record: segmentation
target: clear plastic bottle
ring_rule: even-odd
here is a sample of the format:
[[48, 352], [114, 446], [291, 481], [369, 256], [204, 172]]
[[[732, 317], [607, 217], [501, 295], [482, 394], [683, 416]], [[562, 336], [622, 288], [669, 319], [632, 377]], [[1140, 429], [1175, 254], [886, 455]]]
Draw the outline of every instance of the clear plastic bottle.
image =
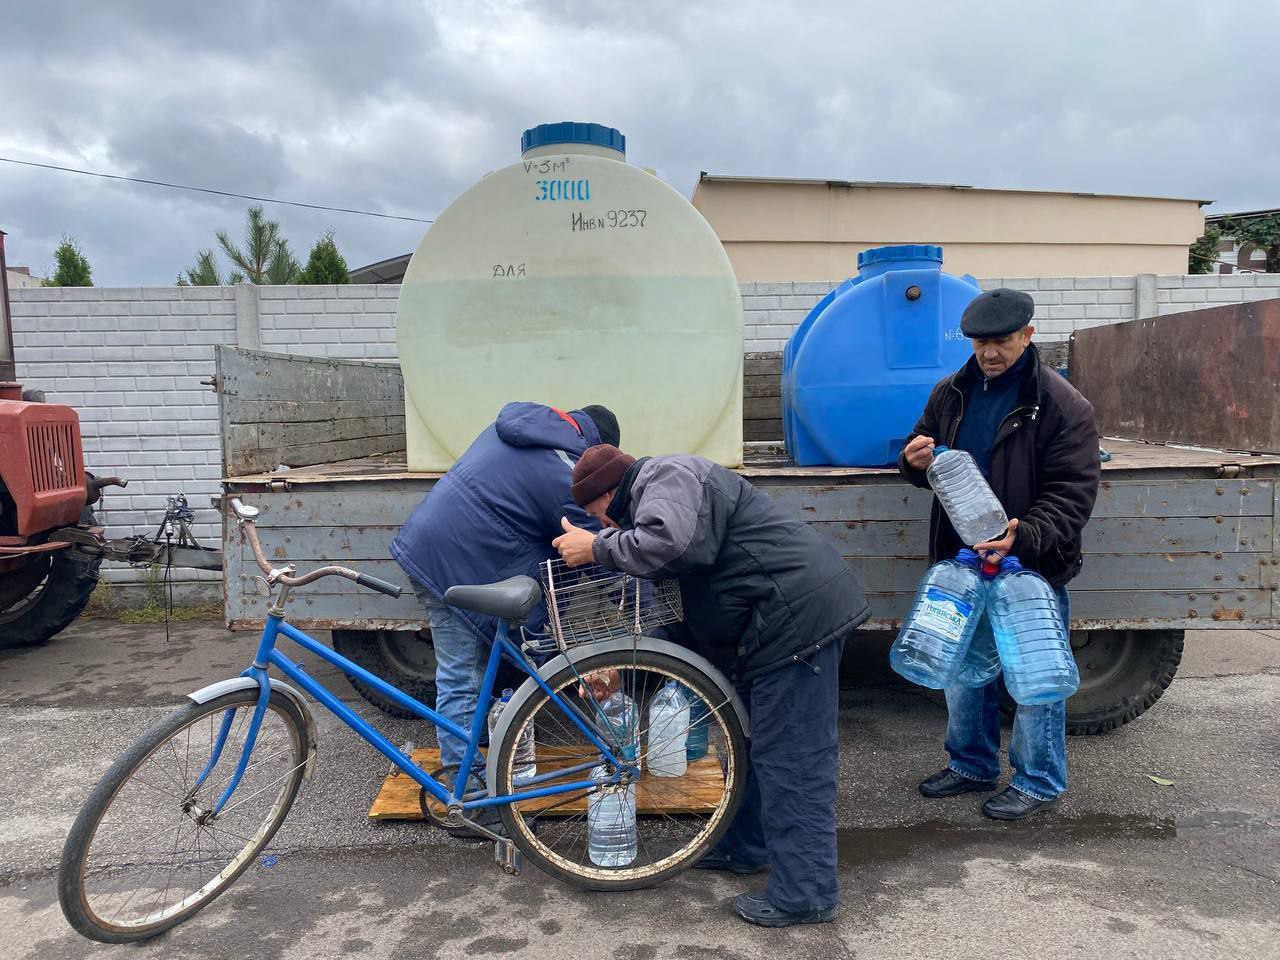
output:
[[[533, 724], [528, 724], [523, 732], [517, 745], [512, 781], [514, 786], [522, 786], [537, 776], [536, 753], [536, 745]], [[513, 697], [513, 689], [507, 688], [502, 691], [500, 698], [494, 701], [487, 719], [488, 730], [491, 736], [496, 728], [503, 711]], [[491, 750], [495, 747], [491, 739]]]
[[655, 777], [682, 777], [687, 769], [686, 749], [690, 722], [690, 705], [677, 681], [669, 679], [650, 701], [648, 716], [648, 772]]
[[934, 449], [933, 460], [927, 470], [928, 481], [962, 543], [968, 546], [999, 539], [1008, 527], [1008, 519], [1005, 511], [970, 454], [938, 444]]
[[933, 689], [943, 689], [953, 684], [961, 668], [968, 647], [982, 614], [986, 591], [978, 570], [979, 560], [973, 551], [961, 550], [955, 559], [941, 561], [929, 568], [922, 579], [912, 606], [890, 651], [890, 663], [896, 672], [915, 683]]
[[620, 690], [613, 693], [600, 704], [600, 708], [609, 727], [610, 741], [618, 750], [617, 758], [624, 761], [635, 762], [638, 755], [639, 727], [639, 712], [633, 700]]
[[[611, 867], [625, 866], [633, 862], [637, 854], [636, 811], [636, 789], [634, 783], [625, 787], [602, 784], [587, 797], [588, 851], [590, 860], [598, 866]], [[607, 766], [602, 764], [592, 769], [591, 778], [599, 782], [606, 780], [609, 775]]]
[[686, 747], [686, 760], [691, 763], [707, 755], [709, 748], [709, 736], [710, 714], [705, 700], [682, 685], [681, 688], [690, 704], [690, 724]]
[[1054, 589], [1039, 574], [1023, 568], [1016, 557], [1004, 558], [1000, 572], [990, 584], [987, 608], [1009, 695], [1018, 703], [1026, 705], [1044, 704], [1065, 700], [1079, 688], [1079, 673], [1071, 649], [1069, 636]]
[[[984, 687], [996, 679], [1000, 674], [1001, 664], [989, 618], [984, 622], [980, 622], [971, 640], [959, 673], [955, 681], [956, 685], [971, 687]], [[985, 562], [980, 565], [984, 588], [989, 593], [990, 583], [1000, 570], [999, 562], [993, 563]]]

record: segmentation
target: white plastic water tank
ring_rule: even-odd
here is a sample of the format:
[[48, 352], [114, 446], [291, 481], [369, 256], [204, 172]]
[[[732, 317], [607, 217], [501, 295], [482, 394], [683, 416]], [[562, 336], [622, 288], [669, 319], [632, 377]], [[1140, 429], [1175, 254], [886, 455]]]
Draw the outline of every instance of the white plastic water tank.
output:
[[567, 409], [602, 403], [618, 415], [622, 448], [636, 456], [691, 451], [730, 467], [742, 460], [742, 317], [739, 289], [728, 258], [710, 226], [685, 198], [652, 174], [625, 163], [625, 140], [617, 130], [594, 124], [563, 123], [538, 126], [523, 134], [523, 161], [486, 176], [439, 215], [410, 261], [400, 292], [396, 333], [405, 385], [408, 465], [414, 471], [446, 470], [508, 401], [529, 400]]

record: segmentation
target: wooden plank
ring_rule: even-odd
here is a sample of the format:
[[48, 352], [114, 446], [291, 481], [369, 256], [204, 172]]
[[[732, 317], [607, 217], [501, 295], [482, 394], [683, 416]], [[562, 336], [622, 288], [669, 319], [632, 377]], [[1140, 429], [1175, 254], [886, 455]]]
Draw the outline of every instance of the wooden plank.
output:
[[361, 361], [330, 358], [305, 357], [219, 345], [214, 348], [218, 372], [218, 393], [244, 400], [286, 401], [383, 400], [398, 395], [403, 398], [403, 380], [398, 362]]
[[753, 352], [744, 354], [744, 376], [759, 376], [780, 377], [782, 365], [782, 352]]
[[768, 397], [780, 397], [781, 385], [780, 378], [775, 376], [745, 376], [744, 381], [744, 399], [748, 399]]
[[[666, 778], [642, 774], [636, 784], [636, 812], [642, 816], [712, 813], [723, 797], [723, 775], [712, 744], [706, 756], [691, 763], [684, 777]], [[380, 820], [423, 820], [419, 799], [420, 787], [411, 777], [400, 774], [385, 779], [369, 810], [369, 818]], [[585, 813], [587, 805], [586, 792], [567, 800], [560, 795], [521, 801], [518, 808], [526, 812], [544, 811], [545, 816], [567, 817]], [[583, 761], [581, 749], [537, 744], [537, 762], [540, 775]], [[439, 749], [431, 747], [415, 749], [410, 756], [421, 769], [431, 772], [439, 768]], [[444, 816], [445, 808], [432, 797], [429, 803], [436, 815]], [[569, 782], [586, 778], [578, 771]]]
[[1101, 431], [1107, 434], [1158, 441], [1217, 446], [1236, 450], [1280, 452], [1280, 404], [1276, 404], [1276, 386], [1280, 381], [1280, 299], [1234, 304], [1082, 330], [1075, 333], [1072, 357], [1072, 382], [1092, 401]]
[[226, 397], [227, 420], [233, 423], [267, 423], [285, 420], [292, 422], [336, 420], [369, 417], [403, 416], [405, 411], [403, 398], [369, 399], [344, 399], [340, 403], [333, 400], [294, 401], [290, 400], [245, 400], [235, 397]]
[[749, 398], [743, 401], [744, 421], [761, 420], [781, 420], [781, 399], [776, 395], [773, 396]]
[[748, 442], [771, 441], [781, 441], [783, 434], [782, 422], [780, 418], [772, 420], [750, 420], [744, 422], [744, 441]]

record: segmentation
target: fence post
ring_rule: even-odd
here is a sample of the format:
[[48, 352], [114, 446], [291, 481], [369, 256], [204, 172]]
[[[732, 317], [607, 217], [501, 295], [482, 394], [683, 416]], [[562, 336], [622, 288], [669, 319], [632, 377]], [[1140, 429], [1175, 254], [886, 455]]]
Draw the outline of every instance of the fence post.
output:
[[261, 349], [261, 338], [259, 316], [259, 302], [257, 286], [246, 281], [235, 285], [236, 346], [249, 349]]
[[1151, 318], [1158, 315], [1156, 287], [1156, 274], [1137, 274], [1135, 278], [1135, 319]]

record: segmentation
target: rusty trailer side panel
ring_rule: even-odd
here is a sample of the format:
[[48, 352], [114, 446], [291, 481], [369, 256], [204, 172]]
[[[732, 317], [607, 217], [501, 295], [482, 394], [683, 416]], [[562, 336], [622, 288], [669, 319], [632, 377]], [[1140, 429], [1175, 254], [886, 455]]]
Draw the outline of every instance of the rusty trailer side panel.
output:
[[1280, 453], [1280, 403], [1276, 403], [1280, 374], [1280, 298], [1230, 305], [1086, 329], [1075, 334], [1071, 357], [1071, 380], [1093, 404], [1101, 433], [1111, 436], [1257, 452]]
[[[1107, 441], [1116, 458], [1107, 465], [1095, 515], [1085, 532], [1085, 569], [1072, 586], [1073, 621], [1078, 629], [1276, 628], [1280, 623], [1279, 458], [1237, 458]], [[391, 582], [409, 586], [388, 551], [390, 539], [437, 478], [405, 473], [393, 458], [331, 465], [322, 469], [227, 480], [226, 489], [262, 510], [257, 529], [270, 556], [306, 568], [330, 561], [347, 563]], [[860, 570], [870, 593], [874, 628], [893, 629], [906, 610], [925, 562], [930, 493], [905, 485], [889, 470], [745, 469], [749, 479], [810, 524]], [[422, 611], [410, 590], [396, 601], [334, 577], [295, 592], [290, 618], [303, 628], [414, 629], [423, 625]], [[267, 602], [254, 591], [252, 578], [258, 572], [232, 521], [224, 527], [226, 619], [233, 628], [260, 627]]]

